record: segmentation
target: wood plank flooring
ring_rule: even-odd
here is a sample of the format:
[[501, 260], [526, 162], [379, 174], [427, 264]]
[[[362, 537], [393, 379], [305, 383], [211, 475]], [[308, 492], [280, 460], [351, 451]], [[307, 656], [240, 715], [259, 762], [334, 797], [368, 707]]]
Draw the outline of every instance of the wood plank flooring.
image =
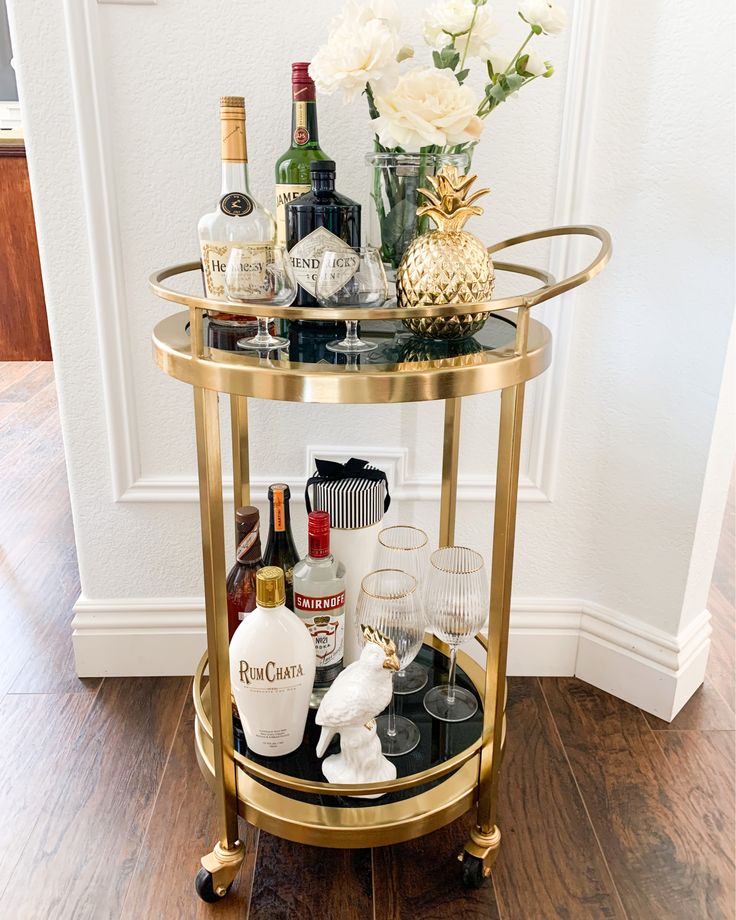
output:
[[491, 884], [478, 891], [463, 891], [456, 856], [468, 834], [470, 817], [424, 838], [394, 847], [349, 851], [304, 848], [242, 826], [248, 856], [226, 901], [205, 906], [193, 892], [199, 859], [216, 841], [212, 795], [202, 779], [193, 754], [193, 713], [187, 678], [78, 680], [74, 675], [70, 636], [71, 607], [80, 591], [51, 364], [0, 364], [0, 622], [3, 650], [0, 665], [0, 920], [203, 920], [207, 917], [259, 920], [442, 920], [450, 915], [475, 920], [734, 920], [734, 635], [734, 497], [732, 488], [709, 604], [713, 617], [713, 641], [707, 681], [672, 723], [663, 722], [576, 679], [514, 679], [510, 681], [507, 751], [502, 780], [500, 815], [503, 843]]

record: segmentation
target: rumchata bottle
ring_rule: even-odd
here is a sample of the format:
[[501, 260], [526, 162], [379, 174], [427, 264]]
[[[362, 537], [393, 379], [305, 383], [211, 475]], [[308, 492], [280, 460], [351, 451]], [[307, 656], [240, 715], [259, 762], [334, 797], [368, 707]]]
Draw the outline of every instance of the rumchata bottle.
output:
[[284, 605], [284, 572], [278, 567], [263, 567], [256, 576], [256, 608], [239, 626], [230, 645], [230, 664], [231, 684], [248, 748], [257, 755], [276, 756], [291, 753], [302, 743], [315, 671], [314, 646], [307, 630], [298, 617]]

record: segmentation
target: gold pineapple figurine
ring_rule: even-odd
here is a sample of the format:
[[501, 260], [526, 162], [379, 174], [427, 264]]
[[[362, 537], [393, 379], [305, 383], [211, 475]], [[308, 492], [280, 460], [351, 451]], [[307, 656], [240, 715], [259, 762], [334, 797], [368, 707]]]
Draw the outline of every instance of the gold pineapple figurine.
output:
[[[432, 189], [419, 189], [429, 203], [417, 209], [417, 216], [430, 215], [439, 227], [416, 238], [405, 252], [397, 272], [397, 305], [407, 308], [445, 303], [476, 303], [491, 300], [494, 284], [494, 267], [486, 248], [478, 238], [462, 228], [468, 219], [484, 211], [473, 203], [490, 190], [482, 188], [470, 196], [469, 191], [477, 176], [459, 176], [456, 167], [448, 165], [442, 168], [436, 177], [427, 177]], [[447, 317], [423, 317], [401, 320], [408, 330], [418, 336], [437, 339], [459, 339], [471, 336], [480, 330], [489, 316], [486, 311]]]

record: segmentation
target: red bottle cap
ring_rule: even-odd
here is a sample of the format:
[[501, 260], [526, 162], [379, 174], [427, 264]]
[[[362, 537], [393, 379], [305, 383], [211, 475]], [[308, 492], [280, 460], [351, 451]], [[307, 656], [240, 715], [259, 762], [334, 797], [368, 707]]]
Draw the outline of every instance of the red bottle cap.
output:
[[292, 64], [292, 80], [293, 100], [298, 101], [315, 101], [315, 90], [314, 83], [308, 72], [310, 62], [297, 62]]
[[330, 530], [330, 520], [329, 513], [324, 511], [311, 511], [308, 516], [308, 531], [309, 555], [313, 558], [322, 558], [329, 555]]

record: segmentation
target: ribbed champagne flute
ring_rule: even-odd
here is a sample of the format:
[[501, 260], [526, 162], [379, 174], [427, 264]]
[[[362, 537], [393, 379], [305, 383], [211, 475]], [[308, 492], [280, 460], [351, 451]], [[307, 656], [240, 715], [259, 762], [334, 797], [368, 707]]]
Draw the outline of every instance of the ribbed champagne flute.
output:
[[[378, 545], [376, 555], [376, 568], [381, 569], [397, 569], [408, 573], [417, 579], [420, 598], [426, 585], [429, 555], [429, 543], [427, 535], [422, 529], [409, 525], [395, 525], [382, 529], [378, 535]], [[394, 676], [394, 693], [398, 695], [407, 695], [423, 689], [428, 680], [427, 670], [416, 661], [412, 661]]]
[[[355, 625], [361, 644], [366, 643], [360, 627], [370, 626], [384, 634], [394, 642], [401, 667], [406, 667], [415, 657], [422, 645], [425, 623], [416, 580], [413, 576], [395, 569], [385, 569], [372, 572], [363, 578], [357, 603]], [[397, 756], [408, 753], [418, 745], [421, 735], [415, 723], [405, 717], [396, 715], [394, 699], [392, 694], [388, 714], [377, 718], [377, 731], [381, 740], [383, 753], [388, 756]]]
[[478, 710], [477, 700], [472, 693], [456, 685], [456, 658], [458, 646], [476, 634], [485, 621], [488, 608], [488, 585], [483, 558], [479, 553], [466, 547], [451, 546], [438, 549], [431, 554], [425, 597], [427, 620], [437, 636], [450, 646], [450, 671], [447, 685], [435, 686], [424, 698], [424, 707], [434, 718], [449, 722], [465, 721]]

